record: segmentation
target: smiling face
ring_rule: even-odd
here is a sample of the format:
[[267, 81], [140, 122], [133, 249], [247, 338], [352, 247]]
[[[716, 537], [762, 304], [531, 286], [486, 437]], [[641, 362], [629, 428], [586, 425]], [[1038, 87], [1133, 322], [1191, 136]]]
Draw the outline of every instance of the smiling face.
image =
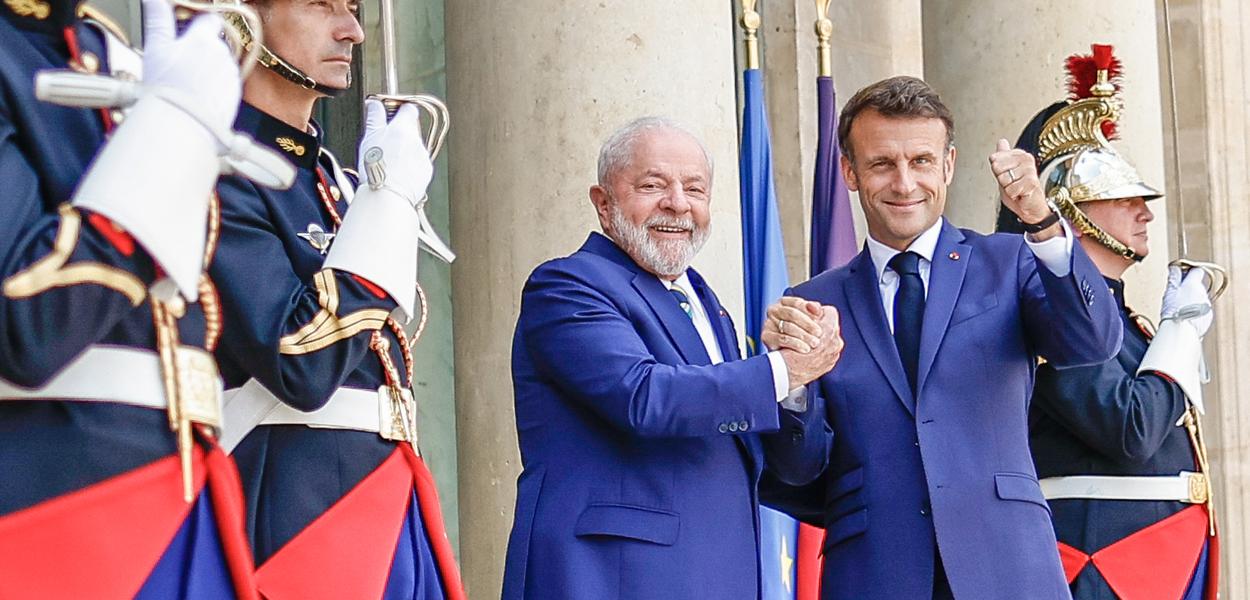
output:
[[848, 140], [854, 150], [854, 161], [843, 156], [841, 160], [842, 171], [849, 189], [858, 192], [870, 235], [879, 242], [897, 250], [904, 250], [922, 233], [936, 223], [943, 213], [947, 188], [953, 176], [956, 152], [947, 142], [946, 126], [940, 118], [886, 117], [871, 108], [856, 116], [851, 126]]
[[666, 279], [674, 279], [683, 273], [706, 240], [709, 232], [711, 175], [709, 163], [698, 142], [683, 132], [670, 129], [653, 129], [642, 132], [632, 145], [631, 158], [626, 165], [609, 174], [605, 185], [592, 186], [590, 195], [605, 234], [612, 239], [638, 264], [648, 271]]
[[358, 4], [356, 0], [270, 0], [255, 4], [262, 19], [264, 30], [264, 44], [274, 53], [320, 84], [334, 88], [346, 88], [350, 86], [352, 48], [363, 41], [364, 35], [357, 18]]

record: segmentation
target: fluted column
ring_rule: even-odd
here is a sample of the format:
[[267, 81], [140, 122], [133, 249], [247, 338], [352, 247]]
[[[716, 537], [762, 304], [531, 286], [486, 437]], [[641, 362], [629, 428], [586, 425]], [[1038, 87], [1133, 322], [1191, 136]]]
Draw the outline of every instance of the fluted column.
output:
[[536, 0], [516, 2], [458, 0], [446, 3], [448, 98], [454, 121], [450, 142], [452, 229], [459, 258], [453, 268], [453, 284], [462, 569], [471, 598], [491, 598], [499, 594], [519, 468], [510, 373], [511, 340], [519, 308], [520, 291], [527, 276], [542, 261], [575, 251], [597, 223], [586, 190], [595, 182], [597, 150], [604, 136], [638, 115], [663, 114], [683, 122], [705, 139], [716, 160], [712, 208], [712, 236], [696, 262], [730, 310], [741, 315], [741, 253], [736, 160], [737, 139], [732, 11], [728, 2]]
[[[773, 136], [774, 171], [783, 236], [791, 280], [797, 282], [807, 279], [812, 189], [817, 137], [816, 78], [818, 74], [815, 29], [818, 9], [812, 0], [789, 2], [765, 2], [760, 5], [764, 22], [762, 33], [767, 100]], [[831, 40], [834, 79], [839, 109], [860, 87], [896, 74], [922, 75], [921, 0], [851, 0], [831, 2], [828, 15], [834, 25]], [[867, 234], [855, 194], [850, 195], [860, 239]]]
[[[1208, 406], [1207, 436], [1216, 484], [1216, 506], [1220, 521], [1223, 562], [1221, 589], [1223, 598], [1244, 597], [1250, 587], [1250, 518], [1250, 411], [1246, 407], [1250, 384], [1245, 365], [1250, 364], [1250, 213], [1250, 171], [1246, 166], [1250, 151], [1250, 118], [1245, 107], [1250, 94], [1250, 36], [1243, 25], [1250, 19], [1250, 7], [1238, 0], [1171, 0], [1171, 10], [1181, 173], [1169, 183], [1172, 206], [1180, 213], [1176, 202], [1179, 190], [1184, 189], [1184, 226], [1188, 233], [1191, 258], [1212, 259], [1228, 268], [1233, 278], [1228, 292], [1215, 303], [1216, 319], [1205, 345], [1214, 380], [1205, 389]], [[1159, 53], [1166, 77], [1166, 53]]]
[[[924, 68], [926, 80], [935, 86], [954, 114], [956, 123], [957, 168], [946, 211], [956, 224], [987, 232], [993, 228], [999, 194], [986, 160], [1000, 137], [1013, 142], [1029, 119], [1045, 106], [1066, 96], [1063, 62], [1071, 53], [1089, 53], [1091, 43], [1111, 43], [1123, 64], [1125, 113], [1118, 124], [1122, 140], [1114, 144], [1156, 188], [1164, 186], [1164, 166], [1155, 6], [1139, 0], [1109, 0], [1097, 3], [1080, 0], [1023, 0], [1016, 2], [983, 2], [967, 0], [925, 0], [924, 5]], [[1166, 203], [1151, 203], [1156, 219], [1150, 228], [1150, 258], [1126, 274], [1128, 300], [1137, 311], [1157, 316], [1169, 251]]]

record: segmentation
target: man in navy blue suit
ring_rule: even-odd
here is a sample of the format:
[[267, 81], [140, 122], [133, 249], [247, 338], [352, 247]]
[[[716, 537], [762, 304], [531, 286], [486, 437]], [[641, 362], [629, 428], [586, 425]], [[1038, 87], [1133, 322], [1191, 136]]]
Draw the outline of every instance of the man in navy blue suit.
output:
[[[1006, 205], [1023, 221], [1027, 235], [984, 235], [956, 228], [941, 218], [956, 158], [953, 118], [934, 90], [918, 78], [894, 77], [861, 89], [845, 106], [838, 131], [844, 153], [841, 164], [849, 188], [859, 193], [870, 233], [864, 250], [846, 266], [818, 276], [792, 290], [794, 296], [838, 308], [846, 351], [838, 366], [806, 390], [822, 399], [829, 428], [812, 422], [790, 447], [773, 447], [768, 463], [783, 482], [798, 486], [816, 479], [819, 521], [826, 529], [822, 588], [823, 598], [1068, 598], [1045, 500], [1038, 485], [1028, 446], [1027, 407], [1039, 355], [1057, 367], [1098, 363], [1114, 355], [1121, 338], [1115, 303], [1094, 266], [1047, 203], [1031, 156], [1002, 142], [989, 161]], [[779, 334], [805, 326], [782, 308], [774, 308], [765, 327], [764, 342], [771, 347], [789, 345]]]
[[643, 118], [610, 136], [600, 152], [598, 184], [589, 190], [604, 234], [592, 233], [577, 253], [538, 266], [525, 285], [513, 349], [513, 376], [518, 434], [523, 465], [506, 565], [503, 598], [521, 598], [758, 598], [760, 593], [757, 482], [763, 467], [763, 443], [758, 432], [824, 427], [819, 411], [794, 404], [778, 405], [789, 393], [829, 370], [839, 358], [841, 346], [835, 312], [812, 303], [795, 303], [811, 320], [812, 335], [794, 330], [796, 351], [787, 349], [741, 360], [732, 322], [707, 283], [688, 265], [708, 236], [712, 166], [709, 155], [694, 136], [664, 119]]

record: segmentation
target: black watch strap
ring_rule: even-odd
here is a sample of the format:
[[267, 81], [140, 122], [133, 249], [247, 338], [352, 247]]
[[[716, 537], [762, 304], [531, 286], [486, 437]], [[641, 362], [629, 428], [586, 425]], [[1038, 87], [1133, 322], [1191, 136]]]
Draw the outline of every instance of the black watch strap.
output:
[[1030, 224], [1020, 220], [1021, 225], [1026, 233], [1035, 234], [1040, 232], [1050, 227], [1058, 222], [1061, 216], [1053, 210], [1048, 217], [1037, 223]]

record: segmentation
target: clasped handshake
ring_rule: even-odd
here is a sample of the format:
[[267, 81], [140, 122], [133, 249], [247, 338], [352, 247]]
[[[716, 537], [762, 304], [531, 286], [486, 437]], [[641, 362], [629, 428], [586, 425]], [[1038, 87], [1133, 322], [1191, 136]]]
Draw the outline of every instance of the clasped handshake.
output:
[[840, 331], [839, 315], [836, 308], [795, 297], [784, 297], [769, 307], [761, 336], [762, 342], [771, 350], [778, 350], [787, 366], [790, 390], [801, 387], [829, 372], [838, 362], [844, 346]]

